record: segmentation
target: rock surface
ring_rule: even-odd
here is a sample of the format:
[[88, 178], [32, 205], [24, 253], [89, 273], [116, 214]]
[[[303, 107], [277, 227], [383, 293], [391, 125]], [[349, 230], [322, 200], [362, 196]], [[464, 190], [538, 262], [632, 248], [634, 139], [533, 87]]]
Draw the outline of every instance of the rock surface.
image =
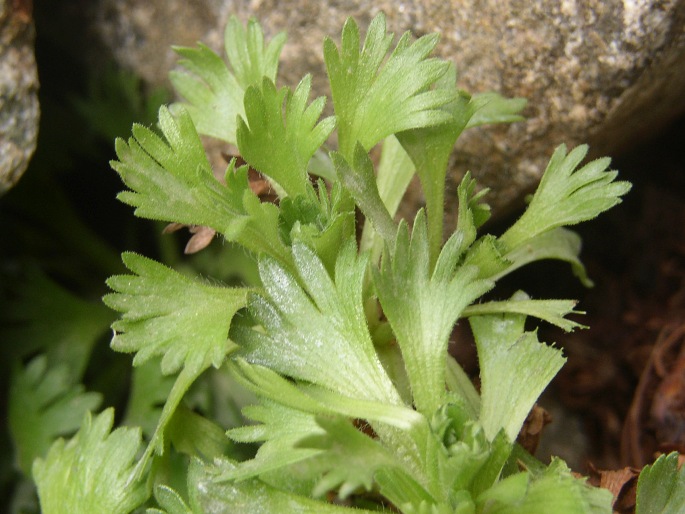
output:
[[3, 0], [0, 4], [0, 196], [12, 187], [25, 171], [36, 146], [38, 130], [39, 108], [37, 95], [38, 87], [38, 79], [33, 50], [34, 33], [30, 0]]
[[314, 93], [327, 94], [321, 43], [324, 35], [337, 36], [347, 16], [355, 17], [363, 30], [378, 11], [386, 12], [389, 28], [397, 34], [410, 30], [417, 35], [437, 31], [443, 35], [437, 53], [454, 61], [461, 73], [459, 85], [471, 93], [494, 90], [506, 95], [528, 98], [527, 121], [508, 126], [472, 130], [463, 135], [453, 161], [453, 184], [470, 168], [481, 185], [492, 188], [488, 200], [500, 214], [519, 203], [524, 194], [535, 186], [555, 146], [563, 142], [571, 147], [588, 141], [594, 155], [615, 154], [660, 128], [685, 111], [685, 0], [575, 0], [530, 2], [523, 0], [422, 0], [401, 1], [339, 0], [331, 3], [308, 0], [172, 0], [141, 2], [133, 0], [98, 0], [91, 3], [95, 32], [121, 64], [134, 70], [153, 83], [162, 83], [175, 60], [170, 44], [188, 45], [200, 40], [219, 51], [222, 47], [222, 30], [231, 13], [244, 20], [253, 15], [260, 20], [268, 36], [285, 29], [289, 37], [282, 56], [280, 79], [292, 86], [307, 72], [315, 73]]

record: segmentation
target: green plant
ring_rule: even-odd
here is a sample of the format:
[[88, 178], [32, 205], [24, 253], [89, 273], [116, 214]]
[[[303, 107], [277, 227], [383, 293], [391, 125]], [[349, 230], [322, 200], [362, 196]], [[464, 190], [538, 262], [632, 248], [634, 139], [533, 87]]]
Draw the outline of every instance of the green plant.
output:
[[[373, 19], [362, 45], [355, 21], [345, 23], [340, 48], [329, 38], [323, 44], [335, 115], [320, 119], [326, 99], [308, 100], [311, 80], [306, 76], [294, 90], [274, 86], [284, 35], [265, 45], [259, 24], [230, 21], [225, 34], [229, 66], [206, 47], [176, 49], [186, 70], [172, 74], [172, 82], [185, 101], [159, 110], [159, 131], [135, 124], [129, 141], [117, 140], [113, 166], [129, 189], [118, 196], [140, 217], [211, 229], [252, 258], [258, 270], [244, 268], [241, 283], [231, 287], [188, 276], [133, 252], [122, 255], [130, 274], [111, 277], [105, 303], [120, 314], [110, 346], [116, 351], [135, 353], [132, 387], [122, 426], [113, 430], [113, 411], [85, 415], [78, 433], [67, 442], [59, 438], [47, 452], [46, 441], [76, 428], [72, 414], [63, 429], [42, 434], [32, 470], [44, 512], [125, 512], [148, 506], [148, 512], [289, 512], [398, 511], [404, 513], [540, 513], [611, 512], [611, 495], [573, 476], [561, 459], [544, 466], [515, 443], [518, 432], [534, 403], [565, 361], [559, 349], [539, 342], [536, 332], [524, 329], [528, 316], [570, 330], [581, 326], [565, 316], [575, 312], [573, 300], [533, 300], [521, 292], [504, 301], [480, 301], [498, 279], [533, 260], [558, 259], [569, 262], [583, 283], [590, 284], [579, 258], [580, 238], [566, 227], [591, 219], [618, 203], [629, 188], [603, 158], [582, 165], [588, 147], [557, 148], [524, 215], [501, 236], [477, 234], [490, 212], [469, 174], [458, 187], [458, 223], [449, 238], [443, 242], [447, 161], [460, 132], [478, 125], [517, 121], [525, 102], [489, 93], [472, 96], [456, 88], [456, 73], [451, 63], [429, 56], [439, 38], [431, 34], [414, 41], [405, 33], [393, 48], [382, 14]], [[101, 400], [56, 373], [53, 390], [38, 380], [46, 360], [40, 356], [18, 371], [13, 405], [32, 394], [53, 409], [33, 416], [49, 416], [76, 397], [79, 417]], [[469, 320], [477, 344], [481, 384], [479, 392], [447, 350], [452, 331], [458, 320]], [[230, 160], [222, 182], [216, 179], [198, 134], [215, 137], [237, 147], [247, 166]], [[427, 203], [411, 223], [395, 220], [399, 203], [416, 173]], [[251, 189], [248, 165], [264, 175], [278, 195], [277, 202], [264, 201]], [[336, 129], [337, 149], [326, 153], [323, 146]], [[381, 143], [381, 160], [375, 167], [368, 152]], [[356, 209], [364, 215], [358, 238]]]

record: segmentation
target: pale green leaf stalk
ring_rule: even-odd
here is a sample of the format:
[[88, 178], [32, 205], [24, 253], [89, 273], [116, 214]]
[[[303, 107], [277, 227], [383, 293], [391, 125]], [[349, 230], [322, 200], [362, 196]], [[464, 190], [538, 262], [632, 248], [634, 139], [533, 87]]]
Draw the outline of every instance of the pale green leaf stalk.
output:
[[123, 423], [128, 426], [140, 426], [145, 437], [150, 438], [154, 433], [163, 408], [175, 382], [175, 377], [171, 375], [164, 375], [160, 367], [160, 358], [155, 358], [137, 366], [133, 369], [126, 411]]
[[367, 153], [359, 143], [356, 148], [350, 165], [340, 153], [332, 152], [331, 157], [336, 170], [337, 177], [351, 195], [374, 229], [384, 242], [390, 243], [396, 231], [396, 226], [379, 193], [373, 169], [373, 165]]
[[523, 119], [517, 114], [525, 105], [525, 99], [506, 99], [495, 93], [477, 95], [472, 98], [464, 92], [456, 89], [456, 71], [454, 66], [450, 66], [447, 73], [436, 84], [436, 90], [441, 90], [458, 93], [453, 101], [440, 108], [449, 119], [441, 125], [417, 128], [398, 133], [397, 137], [413, 161], [425, 196], [428, 226], [431, 267], [435, 263], [443, 241], [444, 223], [445, 183], [449, 157], [459, 136], [466, 128], [486, 124], [519, 121]]
[[[390, 136], [383, 141], [381, 157], [376, 174], [376, 180], [379, 197], [391, 217], [395, 216], [404, 195], [415, 173], [415, 166], [395, 136]], [[376, 263], [380, 257], [383, 246], [383, 239], [379, 236], [370, 223], [365, 222], [360, 240], [360, 251], [371, 250], [372, 262]]]

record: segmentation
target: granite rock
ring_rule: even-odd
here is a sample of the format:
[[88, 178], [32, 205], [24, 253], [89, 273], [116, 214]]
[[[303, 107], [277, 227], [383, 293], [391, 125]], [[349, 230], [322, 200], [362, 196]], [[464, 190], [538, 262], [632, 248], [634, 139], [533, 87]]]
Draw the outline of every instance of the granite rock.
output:
[[0, 196], [17, 182], [26, 169], [35, 149], [38, 135], [39, 105], [37, 96], [38, 86], [38, 79], [33, 47], [34, 33], [30, 0], [3, 0], [0, 4]]
[[436, 32], [443, 34], [437, 53], [454, 61], [460, 71], [459, 85], [471, 93], [494, 90], [506, 95], [528, 98], [527, 121], [507, 126], [474, 129], [463, 136], [453, 157], [450, 189], [469, 168], [482, 185], [492, 188], [488, 200], [499, 214], [517, 205], [525, 194], [535, 186], [555, 146], [563, 142], [570, 146], [590, 142], [592, 155], [616, 154], [659, 129], [685, 110], [685, 0], [541, 0], [535, 3], [522, 0], [415, 0], [399, 1], [341, 0], [326, 2], [307, 0], [173, 0], [141, 2], [133, 0], [96, 0], [91, 6], [95, 22], [95, 33], [121, 64], [132, 69], [154, 84], [163, 83], [175, 60], [170, 44], [188, 45], [201, 40], [218, 51], [222, 48], [222, 33], [226, 20], [232, 13], [244, 20], [253, 15], [263, 24], [267, 37], [285, 29], [289, 39], [283, 51], [280, 76], [284, 84], [295, 85], [306, 72], [314, 73], [314, 94], [327, 94], [321, 42], [324, 35], [338, 35], [345, 19], [352, 15], [364, 29], [379, 10], [386, 13], [389, 29], [398, 34], [410, 29], [415, 35]]

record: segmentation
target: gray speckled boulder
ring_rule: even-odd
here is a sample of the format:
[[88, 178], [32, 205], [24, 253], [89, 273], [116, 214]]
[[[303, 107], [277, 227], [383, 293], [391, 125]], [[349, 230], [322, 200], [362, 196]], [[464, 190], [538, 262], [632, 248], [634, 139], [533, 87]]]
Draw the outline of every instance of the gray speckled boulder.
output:
[[396, 1], [342, 0], [327, 2], [304, 0], [172, 0], [141, 2], [133, 0], [97, 0], [92, 9], [98, 21], [96, 31], [120, 63], [135, 70], [154, 83], [162, 82], [176, 57], [168, 48], [170, 44], [192, 44], [199, 39], [220, 50], [222, 30], [229, 15], [235, 14], [244, 20], [253, 15], [260, 20], [268, 36], [286, 29], [289, 38], [282, 55], [281, 74], [283, 82], [294, 86], [307, 71], [315, 74], [314, 93], [326, 94], [321, 42], [326, 33], [336, 38], [347, 16], [355, 17], [363, 29], [380, 9], [386, 13], [390, 30], [397, 34], [409, 30], [418, 35], [437, 31], [443, 35], [437, 52], [455, 62], [460, 72], [460, 86], [471, 92], [495, 90], [509, 96], [527, 97], [526, 122], [500, 127], [476, 129], [463, 135], [453, 160], [453, 181], [470, 168], [480, 183], [493, 189], [488, 198], [496, 211], [502, 212], [519, 202], [523, 194], [535, 186], [554, 147], [563, 142], [570, 146], [588, 141], [594, 155], [614, 154], [666, 124], [685, 109], [685, 0], [541, 0], [533, 3], [525, 0], [426, 0]]
[[0, 0], [0, 196], [12, 187], [24, 172], [35, 149], [38, 131], [39, 107], [37, 96], [38, 80], [33, 50], [34, 33], [31, 13], [30, 2]]

